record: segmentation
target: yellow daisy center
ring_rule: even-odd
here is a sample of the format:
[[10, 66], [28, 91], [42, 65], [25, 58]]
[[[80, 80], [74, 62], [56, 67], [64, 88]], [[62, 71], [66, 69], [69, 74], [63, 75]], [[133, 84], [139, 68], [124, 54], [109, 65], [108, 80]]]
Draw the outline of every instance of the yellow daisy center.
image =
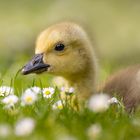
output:
[[30, 96], [26, 97], [26, 102], [32, 102], [32, 98], [33, 97]]
[[50, 95], [51, 93], [48, 89], [45, 93], [46, 95]]
[[58, 105], [57, 108], [59, 109], [63, 109], [63, 105]]

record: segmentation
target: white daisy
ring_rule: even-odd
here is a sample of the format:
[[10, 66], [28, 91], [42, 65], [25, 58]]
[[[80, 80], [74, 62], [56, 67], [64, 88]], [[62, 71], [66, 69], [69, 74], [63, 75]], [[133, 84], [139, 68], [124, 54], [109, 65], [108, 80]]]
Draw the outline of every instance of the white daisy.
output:
[[88, 128], [87, 133], [88, 137], [92, 140], [97, 138], [97, 136], [98, 138], [101, 133], [102, 129], [103, 128], [99, 125], [101, 124], [94, 124], [92, 125]]
[[74, 87], [70, 87], [68, 91], [70, 93], [74, 93], [75, 91]]
[[56, 109], [61, 109], [59, 110], [63, 109], [64, 105], [63, 107], [64, 102], [61, 101], [63, 100], [61, 100], [57, 101], [57, 102], [53, 104], [52, 108], [55, 110]]
[[2, 104], [3, 102], [6, 106], [4, 107], [10, 107], [14, 106], [14, 103], [15, 105], [18, 101], [18, 97], [15, 95], [9, 95], [3, 99], [2, 100]]
[[36, 94], [42, 93], [41, 92], [41, 88], [39, 87], [34, 86], [34, 87], [29, 88], [25, 90], [25, 94], [26, 92], [30, 93], [29, 92], [31, 93], [32, 92]]
[[109, 99], [108, 102], [110, 104], [115, 104], [119, 103], [119, 102], [116, 97], [113, 97]]
[[49, 88], [44, 88], [42, 92], [44, 97], [47, 98], [51, 98], [54, 93], [55, 93], [55, 89], [52, 87], [47, 87]]
[[21, 98], [21, 104], [24, 105], [32, 105], [37, 99], [37, 94], [36, 94], [30, 90], [29, 90], [24, 93], [23, 94]]
[[15, 133], [15, 135], [20, 136], [26, 136], [30, 135], [33, 131], [35, 127], [35, 121], [31, 118], [25, 118], [21, 120], [16, 123], [14, 131]]
[[14, 89], [12, 87], [6, 86], [1, 86], [0, 89], [0, 96], [6, 96], [10, 94], [14, 94]]
[[94, 112], [101, 112], [106, 111], [109, 107], [108, 99], [109, 100], [110, 99], [108, 95], [106, 94], [97, 94], [95, 95], [94, 95], [90, 98], [88, 106], [89, 108], [90, 109]]

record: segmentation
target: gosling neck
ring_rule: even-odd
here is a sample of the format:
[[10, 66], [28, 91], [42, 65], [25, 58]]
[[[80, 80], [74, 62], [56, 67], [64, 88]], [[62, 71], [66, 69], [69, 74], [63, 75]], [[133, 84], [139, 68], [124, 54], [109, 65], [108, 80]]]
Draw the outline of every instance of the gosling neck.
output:
[[77, 93], [78, 98], [84, 100], [89, 98], [95, 91], [95, 87], [96, 71], [96, 66], [95, 61], [94, 63], [90, 63], [86, 69], [87, 70], [85, 70], [81, 73], [76, 74], [68, 78], [65, 78], [69, 81], [69, 85], [74, 87], [75, 89], [76, 95]]

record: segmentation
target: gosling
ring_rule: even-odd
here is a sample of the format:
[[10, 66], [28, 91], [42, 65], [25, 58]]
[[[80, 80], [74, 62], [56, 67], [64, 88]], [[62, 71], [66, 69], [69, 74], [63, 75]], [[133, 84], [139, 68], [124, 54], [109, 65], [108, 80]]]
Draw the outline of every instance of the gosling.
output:
[[40, 34], [37, 40], [36, 44], [35, 55], [31, 61], [26, 65], [24, 67], [22, 71], [24, 75], [32, 73], [36, 73], [37, 74], [46, 72], [52, 74], [56, 76], [61, 76], [65, 78], [69, 83], [69, 85], [74, 87], [77, 95], [78, 100], [82, 101], [86, 101], [90, 96], [96, 92], [104, 92], [112, 95], [117, 94], [123, 98], [123, 101], [127, 110], [131, 110], [136, 107], [140, 104], [140, 66], [133, 66], [117, 73], [110, 77], [104, 85], [100, 89], [96, 91], [96, 87], [95, 87], [97, 79], [96, 80], [97, 70], [97, 61], [96, 56], [94, 51], [94, 47], [89, 39], [88, 35], [85, 32], [80, 26], [74, 23], [68, 22], [64, 22], [51, 26]]
[[26, 65], [24, 67], [22, 71], [24, 75], [32, 73], [36, 73], [37, 74], [45, 72], [52, 74], [56, 76], [62, 76], [68, 81], [69, 85], [75, 88], [75, 92], [78, 100], [83, 101], [83, 102], [87, 99], [93, 94], [95, 90], [95, 86], [97, 67], [97, 62], [95, 54], [93, 48], [92, 44], [89, 39], [89, 38], [83, 29], [78, 25], [74, 23], [70, 22], [64, 22], [51, 26], [40, 34], [36, 42], [35, 55], [31, 61]]

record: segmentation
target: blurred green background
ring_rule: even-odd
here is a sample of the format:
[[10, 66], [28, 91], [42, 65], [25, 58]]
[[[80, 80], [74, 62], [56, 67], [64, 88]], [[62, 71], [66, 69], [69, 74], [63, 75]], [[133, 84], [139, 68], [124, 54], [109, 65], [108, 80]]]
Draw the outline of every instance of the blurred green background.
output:
[[75, 0], [44, 0], [40, 1], [36, 0], [11, 0], [13, 1], [6, 0], [4, 1], [0, 0], [0, 63], [0, 67], [1, 77], [8, 83], [7, 81], [16, 74], [16, 73], [29, 58], [31, 58], [34, 53], [35, 40], [40, 32], [47, 27], [52, 24], [61, 21], [66, 20], [70, 20], [75, 21], [82, 24], [85, 28], [91, 37], [91, 38], [96, 45], [95, 49], [99, 60], [99, 63], [104, 72], [103, 73], [103, 80], [108, 70], [108, 73], [131, 64], [139, 63], [140, 53], [140, 0]]

